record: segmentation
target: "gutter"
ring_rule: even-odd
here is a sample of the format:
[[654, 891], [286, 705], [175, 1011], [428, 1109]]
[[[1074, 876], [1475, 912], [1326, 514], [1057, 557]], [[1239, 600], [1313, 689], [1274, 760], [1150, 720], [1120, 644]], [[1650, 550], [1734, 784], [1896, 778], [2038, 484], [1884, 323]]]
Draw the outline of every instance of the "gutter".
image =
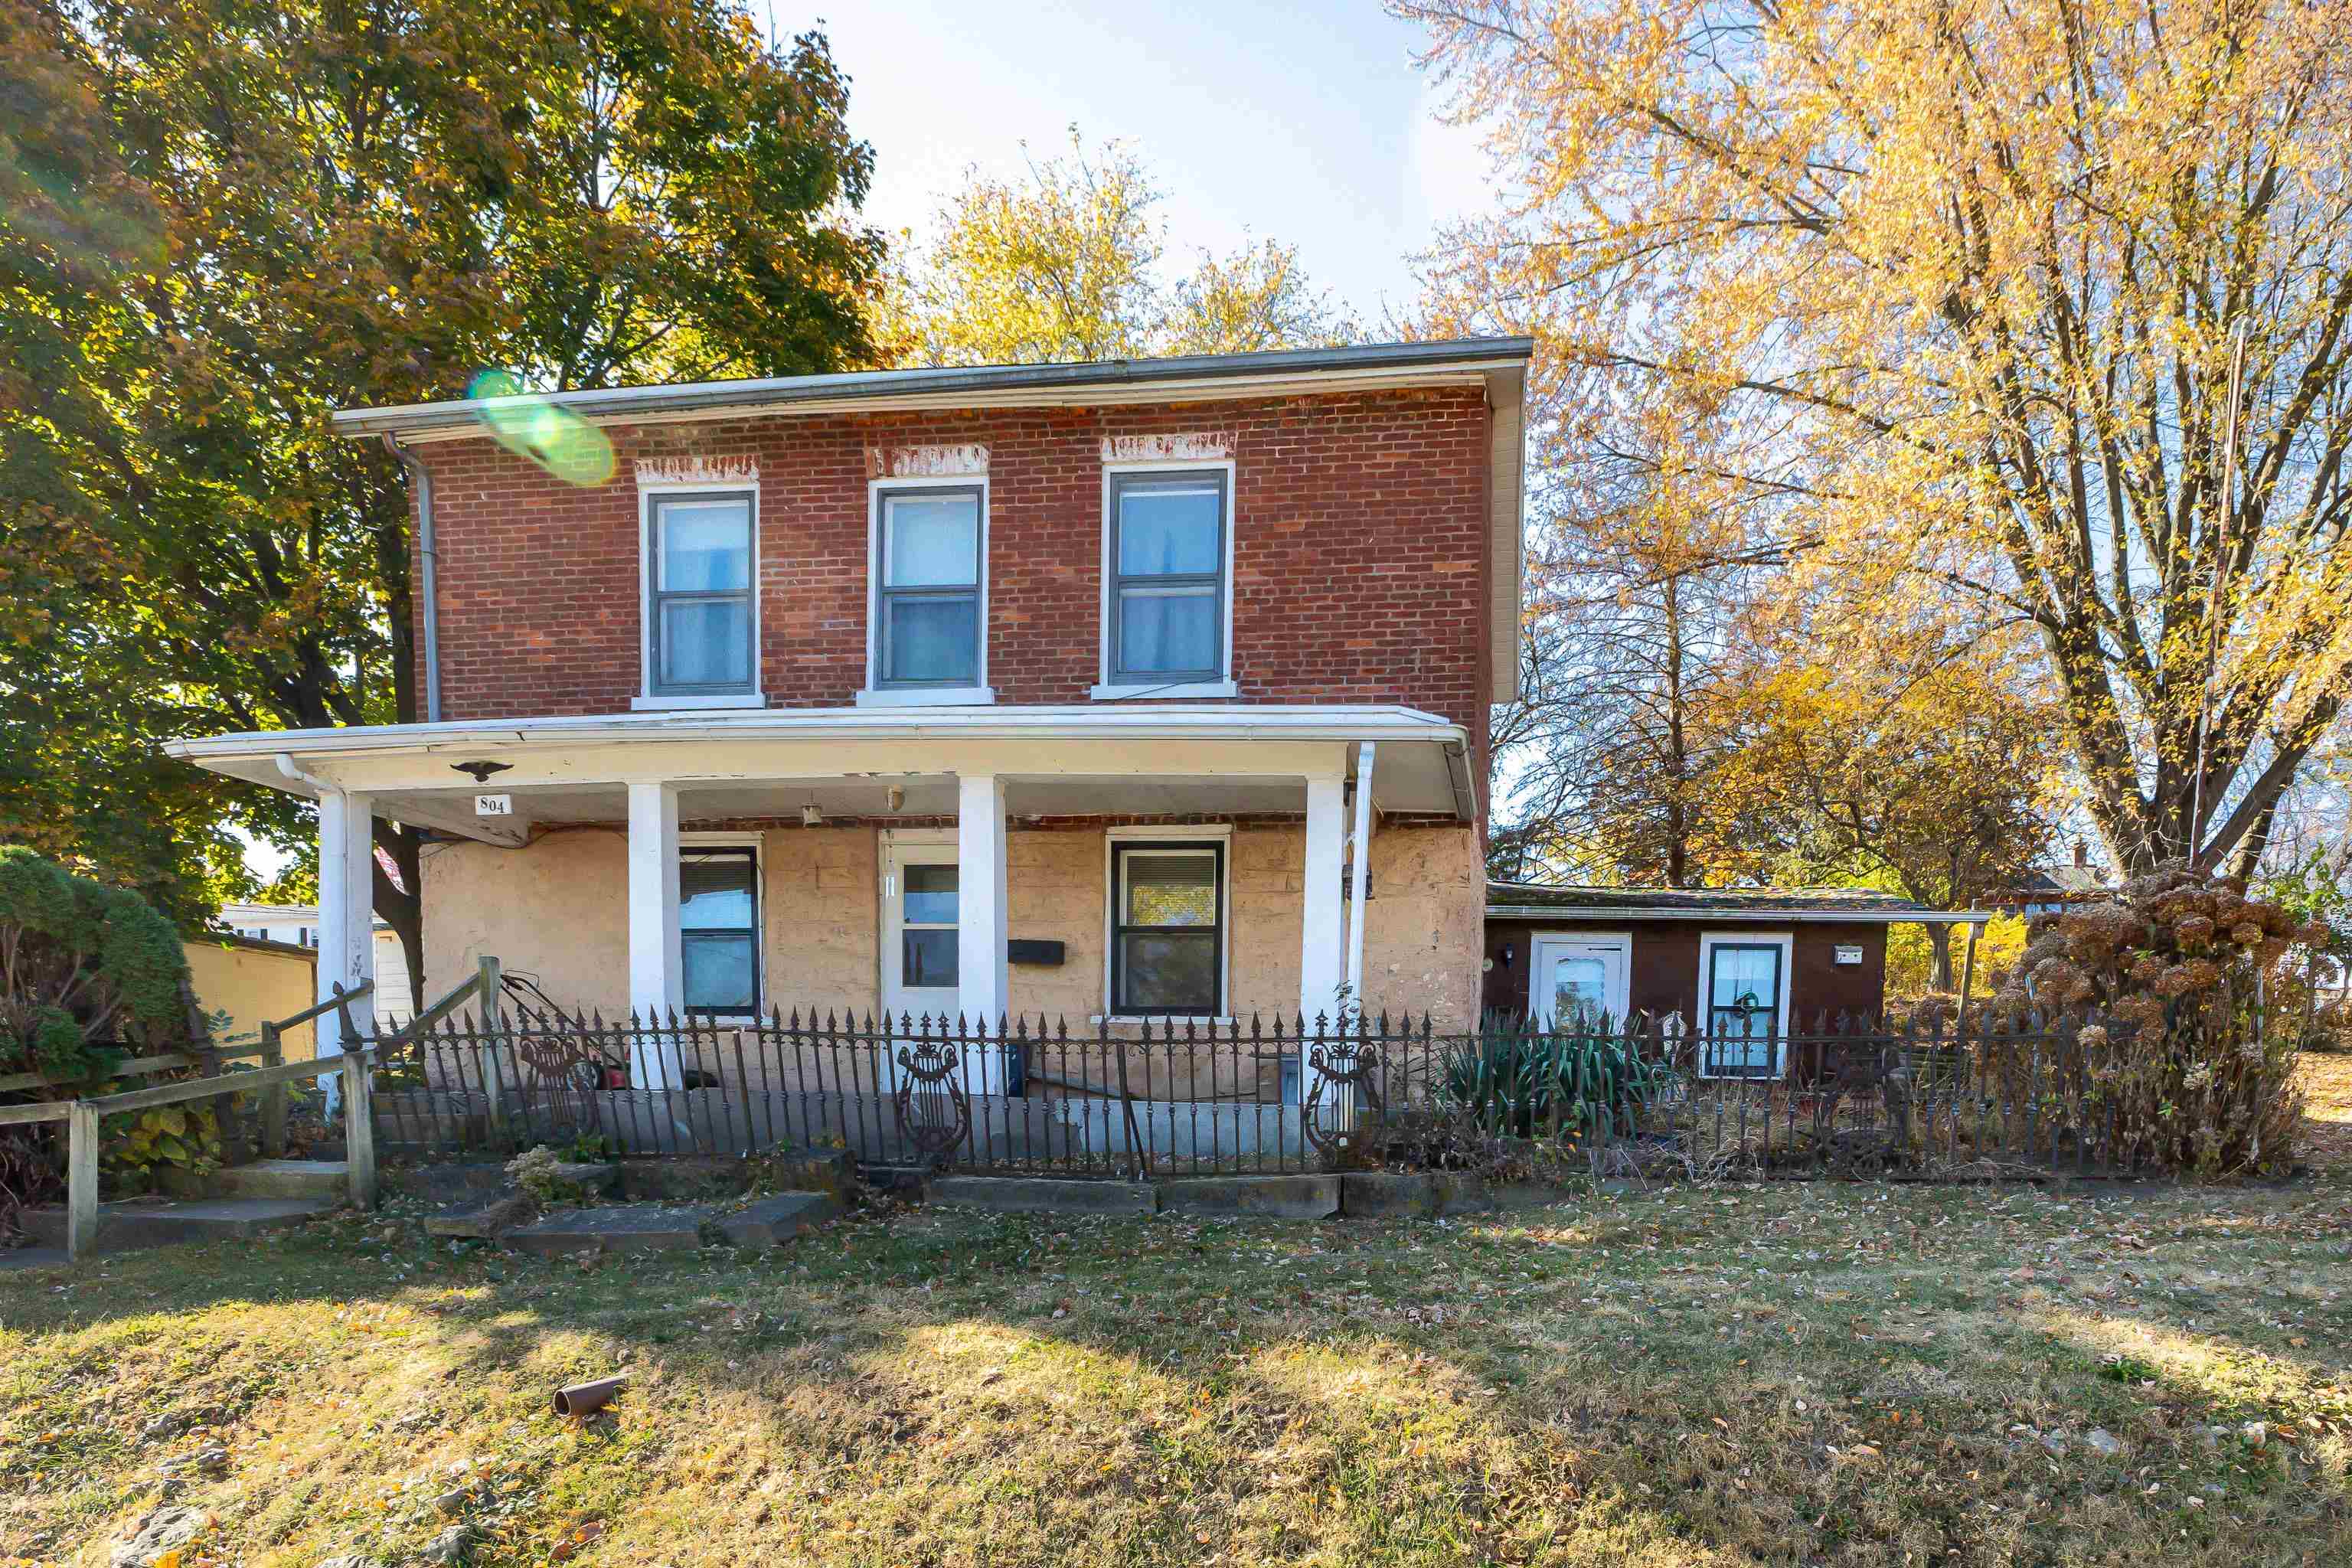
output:
[[418, 546], [421, 567], [422, 634], [425, 688], [425, 721], [441, 721], [441, 687], [438, 648], [437, 560], [433, 480], [429, 469], [394, 434], [386, 433], [382, 438], [386, 448], [405, 469], [414, 482], [418, 522]]
[[1785, 908], [1690, 909], [1665, 907], [1602, 908], [1489, 904], [1486, 910], [1486, 919], [1605, 924], [1610, 922], [1676, 921], [1704, 924], [1814, 922], [1863, 924], [1922, 923], [1983, 925], [1999, 917], [1995, 911], [1914, 909], [1886, 910], [1822, 910]]

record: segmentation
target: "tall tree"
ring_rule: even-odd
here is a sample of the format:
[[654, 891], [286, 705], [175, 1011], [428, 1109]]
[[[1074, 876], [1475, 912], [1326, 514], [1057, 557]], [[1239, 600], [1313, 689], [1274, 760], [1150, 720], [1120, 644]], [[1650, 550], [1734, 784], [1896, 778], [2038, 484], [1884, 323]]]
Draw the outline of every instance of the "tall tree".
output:
[[[2051, 765], [2059, 722], [2052, 707], [2005, 674], [2000, 642], [1971, 650], [1884, 647], [1868, 665], [1829, 668], [1797, 658], [1771, 660], [1739, 689], [1716, 795], [1722, 810], [1709, 827], [1714, 859], [1745, 879], [1887, 886], [1935, 910], [1976, 908], [1988, 893], [2020, 883], [2050, 844], [2055, 788]], [[1934, 985], [1948, 990], [1952, 978], [1948, 926], [1929, 924]]]
[[[1452, 255], [1515, 301], [1544, 300], [1561, 354], [1649, 370], [1780, 421], [1778, 439], [1753, 450], [1790, 489], [1782, 535], [1815, 570], [1869, 585], [1873, 615], [1900, 624], [1958, 595], [2032, 627], [2091, 816], [2116, 862], [2136, 869], [2178, 855], [2242, 870], [2258, 858], [2284, 787], [2339, 713], [2352, 679], [2352, 108], [2341, 1], [2078, 0], [1775, 3], [1738, 0], [1390, 0], [1392, 12], [1426, 23], [1463, 115], [1490, 121], [1507, 212], [1454, 237]], [[2226, 482], [2232, 341], [2246, 342], [2240, 479]], [[1696, 352], [1670, 363], [1646, 347], [1661, 320]]]
[[[55, 325], [0, 399], [0, 574], [41, 586], [37, 615], [14, 614], [0, 658], [0, 710], [20, 719], [36, 698], [94, 716], [84, 742], [19, 762], [51, 777], [104, 782], [107, 759], [175, 733], [406, 721], [420, 716], [412, 679], [409, 500], [393, 456], [332, 437], [326, 418], [335, 407], [459, 395], [483, 366], [503, 367], [541, 386], [834, 370], [871, 357], [863, 321], [881, 243], [854, 221], [872, 158], [845, 127], [846, 89], [818, 34], [772, 47], [735, 0], [652, 0], [629, 5], [311, 0], [263, 7], [220, 0], [68, 6], [43, 0], [0, 0], [0, 41], [16, 101], [56, 110], [38, 124], [11, 117], [5, 181], [29, 202], [0, 203], [0, 310]], [[376, 908], [402, 935], [419, 984], [418, 835], [380, 822]], [[252, 791], [236, 806], [247, 826], [286, 844], [301, 841], [306, 813]]]
[[937, 230], [894, 268], [877, 331], [887, 352], [902, 363], [929, 365], [1099, 361], [1176, 353], [1234, 353], [1345, 341], [1353, 324], [1307, 280], [1292, 247], [1264, 240], [1221, 258], [1203, 255], [1195, 269], [1172, 280], [1167, 275], [1163, 195], [1145, 162], [1129, 146], [1114, 141], [1090, 153], [1074, 127], [1064, 156], [1028, 163], [1024, 176], [1004, 181], [972, 172], [942, 213]]

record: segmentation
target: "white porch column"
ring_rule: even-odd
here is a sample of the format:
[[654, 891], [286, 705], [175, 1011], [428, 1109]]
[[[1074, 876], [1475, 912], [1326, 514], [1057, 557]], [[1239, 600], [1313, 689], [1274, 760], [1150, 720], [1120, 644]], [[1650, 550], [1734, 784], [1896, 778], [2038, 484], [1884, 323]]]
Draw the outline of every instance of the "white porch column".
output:
[[1363, 972], [1370, 845], [1372, 821], [1371, 809], [1375, 744], [1368, 742], [1360, 745], [1356, 774], [1350, 871], [1349, 880], [1347, 981], [1352, 1005], [1360, 1012], [1368, 1006]]
[[[971, 1029], [993, 1030], [1009, 1007], [1007, 859], [1004, 779], [993, 774], [958, 775], [958, 1009]], [[992, 1094], [1003, 1092], [1006, 1075], [1003, 1051], [992, 1049], [967, 1055], [962, 1079], [968, 1090]]]
[[1305, 856], [1302, 883], [1302, 937], [1299, 1009], [1310, 1034], [1319, 1014], [1336, 1024], [1339, 1005], [1339, 992], [1346, 974], [1342, 946], [1342, 898], [1344, 807], [1344, 776], [1337, 769], [1327, 776], [1309, 776], [1306, 781]]
[[[678, 803], [676, 785], [664, 782], [628, 784], [627, 868], [630, 1006], [643, 1023], [651, 1024], [669, 1016], [680, 1005], [682, 960], [679, 921]], [[632, 1089], [658, 1089], [682, 1088], [679, 1055], [676, 1045], [642, 1035], [633, 1042], [630, 1070]]]
[[[338, 984], [346, 991], [373, 980], [372, 797], [365, 794], [331, 791], [319, 796], [319, 940], [315, 997], [321, 1002], [331, 999]], [[316, 1019], [314, 1037], [319, 1057], [342, 1054], [346, 1045], [341, 1015], [331, 1011]], [[372, 993], [347, 1006], [353, 1030], [364, 1038], [373, 1033], [374, 999]], [[320, 1080], [331, 1108], [341, 1103], [341, 1074]]]
[[994, 774], [959, 775], [958, 860], [958, 1010], [973, 1026], [992, 1028], [1010, 1005], [1006, 945], [1009, 933], [1004, 780]]

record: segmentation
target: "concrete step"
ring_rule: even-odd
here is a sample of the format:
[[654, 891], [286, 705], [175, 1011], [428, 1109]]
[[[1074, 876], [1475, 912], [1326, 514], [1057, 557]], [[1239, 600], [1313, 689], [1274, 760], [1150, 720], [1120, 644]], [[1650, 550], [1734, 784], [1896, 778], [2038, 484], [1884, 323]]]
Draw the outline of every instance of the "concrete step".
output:
[[338, 1201], [349, 1193], [349, 1167], [343, 1161], [281, 1159], [267, 1159], [238, 1166], [219, 1168], [204, 1179], [211, 1196], [230, 1197], [314, 1199]]
[[[233, 1198], [133, 1198], [100, 1205], [97, 1251], [115, 1252], [250, 1237], [300, 1224], [340, 1206], [336, 1202], [314, 1198], [236, 1197]], [[62, 1206], [24, 1210], [24, 1227], [37, 1244], [62, 1247], [65, 1240], [66, 1216]]]

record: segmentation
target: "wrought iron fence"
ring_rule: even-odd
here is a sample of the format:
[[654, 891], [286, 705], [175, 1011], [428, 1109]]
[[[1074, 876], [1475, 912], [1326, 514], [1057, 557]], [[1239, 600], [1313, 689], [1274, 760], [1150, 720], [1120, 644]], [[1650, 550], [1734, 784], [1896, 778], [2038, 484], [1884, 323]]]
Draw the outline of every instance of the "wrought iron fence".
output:
[[436, 1158], [591, 1141], [612, 1153], [738, 1155], [775, 1148], [844, 1147], [866, 1164], [1118, 1177], [1299, 1173], [1393, 1163], [1469, 1165], [1512, 1149], [1532, 1159], [1747, 1176], [2105, 1173], [2135, 1167], [2071, 1021], [2033, 1018], [1960, 1033], [1930, 1019], [1897, 1026], [1843, 1016], [1801, 1032], [1732, 1037], [1693, 1033], [1670, 1017], [1559, 1030], [1500, 1021], [1474, 1032], [1437, 1033], [1427, 1017], [1171, 1023], [1074, 1030], [1026, 1018], [983, 1029], [949, 1019], [796, 1014], [733, 1021], [679, 1016], [647, 1022], [517, 1008], [437, 1019], [390, 1050], [375, 1073], [377, 1138], [386, 1152]]

